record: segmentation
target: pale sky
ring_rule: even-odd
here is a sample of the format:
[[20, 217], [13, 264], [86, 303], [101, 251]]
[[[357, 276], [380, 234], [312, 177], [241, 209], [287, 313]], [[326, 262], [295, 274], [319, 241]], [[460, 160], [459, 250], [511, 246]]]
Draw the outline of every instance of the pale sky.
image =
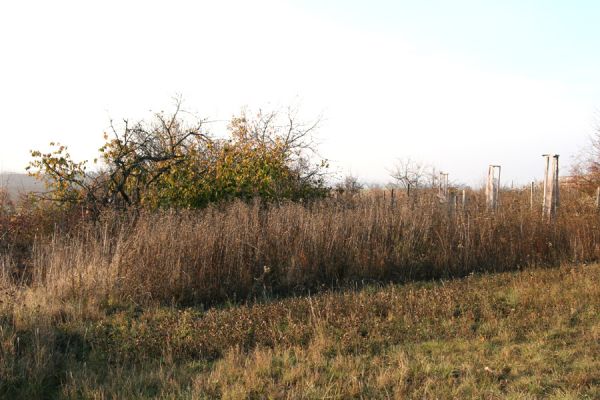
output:
[[[324, 115], [318, 134], [321, 142], [320, 151], [341, 174], [352, 173], [364, 181], [389, 182], [388, 171], [398, 157], [408, 156], [437, 165], [457, 181], [478, 185], [490, 163], [503, 165], [503, 181], [524, 183], [542, 176], [542, 153], [560, 153], [563, 170], [597, 125], [600, 102], [600, 2], [590, 1], [305, 1], [0, 1], [0, 171], [23, 171], [32, 148], [44, 150], [51, 140], [70, 145], [75, 158], [94, 158], [110, 119], [149, 117], [149, 110], [168, 109], [173, 95], [182, 94], [187, 109], [209, 119], [228, 119], [244, 107], [270, 109], [299, 104], [305, 119]], [[224, 127], [217, 124], [211, 128], [216, 133]]]

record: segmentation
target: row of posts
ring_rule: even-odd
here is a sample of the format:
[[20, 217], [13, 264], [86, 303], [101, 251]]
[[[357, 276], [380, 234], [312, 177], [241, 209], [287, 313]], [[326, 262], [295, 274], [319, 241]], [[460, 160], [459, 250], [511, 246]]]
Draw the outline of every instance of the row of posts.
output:
[[[559, 204], [559, 154], [544, 154], [545, 165], [545, 169], [543, 185], [543, 215], [549, 219], [554, 218]], [[501, 165], [489, 165], [486, 185], [485, 190], [486, 204], [488, 208], [493, 211], [498, 209], [500, 198], [500, 189]], [[448, 174], [440, 172], [440, 178], [438, 196], [441, 200], [447, 202], [454, 206], [458, 199], [455, 193], [449, 193], [448, 188]], [[534, 206], [534, 184], [532, 181], [530, 191], [530, 199], [532, 210]], [[597, 189], [596, 200], [597, 206], [600, 207], [600, 188]], [[466, 193], [463, 189], [462, 194], [462, 201], [463, 207], [466, 203]]]
[[[544, 154], [545, 168], [543, 184], [543, 198], [542, 205], [543, 215], [549, 219], [553, 219], [556, 215], [560, 197], [559, 190], [559, 154]], [[501, 165], [489, 165], [486, 185], [485, 190], [486, 204], [489, 210], [495, 211], [499, 207], [500, 201], [500, 189]], [[458, 198], [457, 193], [449, 190], [449, 174], [444, 172], [440, 172], [438, 183], [438, 197], [441, 202], [447, 203], [452, 207], [456, 207], [460, 200], [462, 201], [462, 206], [466, 207], [466, 191], [462, 189], [462, 200]], [[534, 200], [535, 184], [531, 181], [530, 192], [530, 201], [531, 209], [535, 207]], [[600, 210], [600, 187], [598, 187], [596, 194], [596, 205]], [[393, 189], [392, 191], [392, 207], [394, 202]]]

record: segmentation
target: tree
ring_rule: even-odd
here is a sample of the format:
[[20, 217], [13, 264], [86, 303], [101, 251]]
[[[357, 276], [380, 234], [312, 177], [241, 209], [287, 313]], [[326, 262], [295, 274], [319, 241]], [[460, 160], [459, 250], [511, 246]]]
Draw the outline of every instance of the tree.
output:
[[72, 160], [67, 147], [58, 143], [49, 143], [54, 149], [46, 154], [36, 150], [31, 152], [33, 158], [28, 167], [30, 174], [44, 181], [49, 191], [42, 197], [64, 205], [69, 205], [82, 203], [97, 212], [99, 208], [109, 205], [123, 207], [142, 204], [146, 197], [165, 175], [183, 166], [191, 155], [202, 151], [210, 139], [202, 130], [202, 120], [198, 120], [192, 125], [180, 118], [181, 110], [181, 100], [177, 98], [174, 112], [168, 115], [163, 112], [155, 113], [149, 123], [141, 121], [132, 124], [125, 119], [120, 129], [111, 121], [111, 133], [104, 133], [105, 144], [99, 149], [102, 167], [98, 171], [88, 172], [88, 161], [76, 162]]
[[335, 188], [338, 194], [347, 194], [353, 196], [359, 193], [365, 186], [359, 181], [358, 177], [351, 174], [349, 174], [344, 177], [342, 181], [338, 182]]
[[328, 166], [328, 161], [319, 156], [313, 134], [319, 124], [319, 120], [307, 123], [299, 122], [296, 109], [289, 108], [284, 112], [273, 111], [269, 112], [259, 111], [252, 119], [247, 112], [242, 112], [240, 116], [233, 118], [229, 126], [231, 137], [228, 145], [240, 153], [239, 158], [245, 161], [246, 169], [239, 169], [262, 179], [258, 182], [248, 176], [248, 182], [264, 189], [258, 193], [261, 197], [274, 200], [289, 199], [296, 200], [307, 198], [322, 197], [328, 192], [324, 180]]
[[440, 179], [440, 171], [435, 168], [437, 167], [431, 165], [424, 168], [424, 185], [429, 188], [434, 189], [438, 187]]
[[420, 162], [413, 160], [410, 158], [400, 158], [390, 171], [390, 175], [396, 182], [399, 186], [407, 189], [407, 196], [410, 196], [411, 189], [417, 189], [423, 182], [427, 174], [427, 166]]
[[32, 150], [31, 155], [33, 159], [26, 168], [31, 176], [33, 176], [44, 182], [48, 191], [39, 197], [45, 200], [51, 200], [61, 204], [71, 204], [80, 202], [87, 198], [91, 203], [96, 204], [94, 181], [87, 173], [87, 161], [77, 162], [73, 161], [68, 151], [68, 147], [51, 141], [50, 145], [54, 149], [46, 154], [38, 150]]
[[600, 127], [598, 127], [593, 135], [589, 137], [589, 142], [587, 147], [580, 151], [571, 167], [572, 183], [577, 186], [580, 190], [590, 193], [594, 192], [600, 185]]
[[259, 113], [253, 118], [248, 118], [245, 113], [233, 118], [229, 126], [229, 137], [222, 139], [211, 137], [204, 128], [205, 120], [193, 117], [181, 110], [181, 100], [177, 99], [173, 113], [156, 112], [148, 122], [142, 120], [133, 124], [126, 120], [118, 128], [111, 120], [111, 132], [104, 134], [105, 143], [100, 149], [100, 169], [90, 173], [87, 169], [87, 161], [76, 162], [71, 159], [66, 146], [51, 143], [55, 150], [47, 153], [32, 150], [31, 174], [45, 181], [49, 190], [45, 198], [63, 205], [83, 204], [96, 213], [103, 207], [201, 207], [211, 202], [238, 198], [247, 199], [258, 197], [268, 200], [303, 199], [325, 195], [324, 175], [327, 165], [326, 161], [312, 162], [311, 154], [316, 154], [312, 133], [317, 123], [305, 125], [298, 122], [290, 109], [283, 119], [278, 112]]

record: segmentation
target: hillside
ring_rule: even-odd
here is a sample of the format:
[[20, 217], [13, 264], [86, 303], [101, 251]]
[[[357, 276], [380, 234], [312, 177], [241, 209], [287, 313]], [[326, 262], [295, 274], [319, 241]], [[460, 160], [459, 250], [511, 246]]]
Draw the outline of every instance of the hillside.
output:
[[0, 173], [0, 188], [3, 188], [7, 190], [13, 199], [17, 198], [19, 194], [31, 192], [38, 192], [44, 190], [44, 184], [26, 174], [16, 173]]
[[317, 295], [274, 300], [264, 299], [252, 305], [231, 305], [211, 309], [156, 306], [141, 307], [131, 303], [59, 303], [46, 301], [43, 291], [29, 290], [18, 296], [5, 292], [0, 303], [0, 397], [5, 398], [257, 398], [475, 398], [480, 399], [521, 398], [600, 399], [600, 265], [579, 265], [488, 275], [473, 275], [459, 280], [367, 287], [360, 290], [342, 290]]

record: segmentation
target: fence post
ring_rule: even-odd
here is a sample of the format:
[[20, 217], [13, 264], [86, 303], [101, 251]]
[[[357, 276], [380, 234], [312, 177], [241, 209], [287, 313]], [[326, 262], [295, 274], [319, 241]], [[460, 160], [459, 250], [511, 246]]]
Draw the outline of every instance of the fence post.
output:
[[535, 191], [534, 185], [534, 181], [532, 181], [530, 187], [530, 209], [533, 210], [534, 206], [534, 189]]
[[[501, 166], [497, 165], [489, 165], [488, 171], [488, 175], [486, 187], [486, 201], [488, 209], [492, 210], [496, 210], [498, 206], [499, 202], [500, 178]], [[497, 178], [496, 175], [496, 170], [497, 172]]]
[[448, 200], [448, 182], [449, 184], [448, 176], [449, 174], [440, 171], [439, 175], [440, 175], [439, 185], [438, 198], [443, 202], [447, 202]]
[[559, 205], [559, 154], [544, 154], [545, 162], [544, 186], [543, 201], [543, 213], [549, 220], [554, 218], [556, 214], [556, 211]]
[[456, 192], [453, 190], [448, 193], [448, 202], [447, 200], [448, 211], [450, 215], [454, 215], [456, 207], [457, 203], [457, 196]]

